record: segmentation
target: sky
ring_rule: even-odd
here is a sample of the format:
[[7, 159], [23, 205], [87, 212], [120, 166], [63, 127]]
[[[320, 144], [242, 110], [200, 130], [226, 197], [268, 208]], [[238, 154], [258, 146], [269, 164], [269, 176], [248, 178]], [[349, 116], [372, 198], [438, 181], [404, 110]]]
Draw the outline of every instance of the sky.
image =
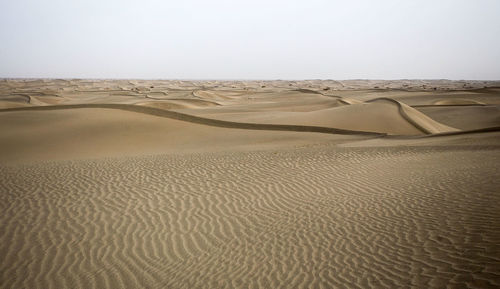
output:
[[0, 77], [49, 78], [136, 78], [159, 79], [443, 79], [467, 79], [500, 80], [500, 0], [494, 0], [309, 0], [305, 1], [291, 0], [210, 0], [137, 0], [0, 0]]

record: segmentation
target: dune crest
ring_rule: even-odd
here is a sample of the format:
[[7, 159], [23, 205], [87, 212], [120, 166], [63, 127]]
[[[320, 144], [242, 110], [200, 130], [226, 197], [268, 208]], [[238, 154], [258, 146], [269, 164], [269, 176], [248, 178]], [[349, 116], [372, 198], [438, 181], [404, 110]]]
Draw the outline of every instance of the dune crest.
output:
[[485, 103], [476, 100], [468, 99], [455, 98], [453, 99], [448, 99], [438, 100], [433, 103], [435, 105], [452, 105], [450, 106], [457, 105], [485, 105]]
[[458, 129], [444, 125], [430, 118], [424, 114], [413, 108], [405, 104], [390, 98], [378, 98], [370, 101], [371, 102], [378, 102], [382, 101], [389, 102], [397, 106], [402, 116], [410, 123], [420, 130], [425, 133], [432, 134], [452, 132], [460, 131]]
[[135, 105], [139, 105], [169, 110], [174, 109], [187, 109], [191, 108], [192, 109], [216, 106], [221, 105], [216, 102], [212, 101], [197, 99], [166, 99], [168, 100], [156, 101], [146, 101], [134, 103]]

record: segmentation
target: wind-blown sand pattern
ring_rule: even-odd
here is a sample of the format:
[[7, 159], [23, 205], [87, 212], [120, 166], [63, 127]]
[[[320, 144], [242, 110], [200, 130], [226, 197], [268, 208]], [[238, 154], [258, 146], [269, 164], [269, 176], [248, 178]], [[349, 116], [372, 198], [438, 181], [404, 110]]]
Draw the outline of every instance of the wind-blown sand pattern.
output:
[[405, 81], [335, 81], [259, 82], [103, 80], [4, 80], [0, 85], [0, 247], [0, 288], [498, 288], [500, 284], [500, 111], [500, 92], [492, 82]]

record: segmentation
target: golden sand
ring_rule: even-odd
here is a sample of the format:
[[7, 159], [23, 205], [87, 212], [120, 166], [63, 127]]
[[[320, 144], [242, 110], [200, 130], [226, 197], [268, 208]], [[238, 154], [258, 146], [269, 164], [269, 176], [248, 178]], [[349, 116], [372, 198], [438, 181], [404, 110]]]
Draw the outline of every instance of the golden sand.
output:
[[0, 84], [0, 288], [498, 288], [500, 284], [500, 171], [500, 90], [494, 82], [409, 81], [161, 81], [133, 80], [2, 80]]

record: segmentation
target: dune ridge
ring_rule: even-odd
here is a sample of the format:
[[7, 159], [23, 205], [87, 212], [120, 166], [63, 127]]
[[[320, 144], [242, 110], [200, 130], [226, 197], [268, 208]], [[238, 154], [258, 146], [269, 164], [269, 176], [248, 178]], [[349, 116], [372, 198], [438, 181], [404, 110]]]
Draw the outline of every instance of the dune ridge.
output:
[[42, 106], [28, 107], [22, 107], [1, 109], [0, 112], [31, 111], [56, 110], [67, 109], [90, 108], [99, 108], [116, 109], [142, 113], [184, 121], [213, 126], [231, 128], [259, 130], [297, 131], [298, 132], [313, 132], [335, 134], [357, 135], [355, 134], [379, 136], [384, 135], [383, 133], [339, 129], [327, 127], [296, 125], [263, 124], [234, 122], [205, 118], [179, 112], [150, 107], [134, 105], [118, 104], [77, 104], [73, 105]]
[[425, 133], [429, 134], [433, 134], [450, 132], [459, 131], [458, 129], [447, 126], [433, 120], [422, 113], [414, 109], [409, 106], [390, 98], [375, 98], [366, 102], [387, 101], [396, 104], [398, 107], [398, 109], [403, 118], [413, 125], [418, 129]]
[[171, 106], [168, 104], [165, 110], [160, 103], [156, 105], [139, 103], [134, 105], [122, 104], [90, 104], [31, 106], [0, 108], [0, 112], [31, 111], [45, 111], [66, 109], [95, 108], [115, 109], [147, 114], [200, 124], [218, 127], [258, 130], [294, 131], [299, 132], [312, 132], [332, 134], [351, 135], [364, 135], [378, 137], [403, 138], [407, 137], [412, 138], [435, 136], [441, 136], [463, 134], [500, 131], [500, 126], [496, 126], [477, 129], [465, 130], [460, 130], [446, 126], [436, 122], [415, 110], [395, 100], [387, 98], [378, 98], [366, 102], [388, 101], [397, 105], [402, 116], [410, 123], [418, 129], [427, 134], [425, 135], [397, 135], [378, 132], [355, 130], [341, 129], [337, 128], [316, 126], [255, 123], [236, 122], [202, 117], [171, 110], [169, 109], [183, 108], [183, 106]]
[[433, 103], [435, 105], [457, 106], [461, 106], [462, 105], [466, 106], [475, 105], [483, 106], [486, 104], [485, 103], [478, 101], [470, 99], [453, 99], [449, 100], [438, 100]]

